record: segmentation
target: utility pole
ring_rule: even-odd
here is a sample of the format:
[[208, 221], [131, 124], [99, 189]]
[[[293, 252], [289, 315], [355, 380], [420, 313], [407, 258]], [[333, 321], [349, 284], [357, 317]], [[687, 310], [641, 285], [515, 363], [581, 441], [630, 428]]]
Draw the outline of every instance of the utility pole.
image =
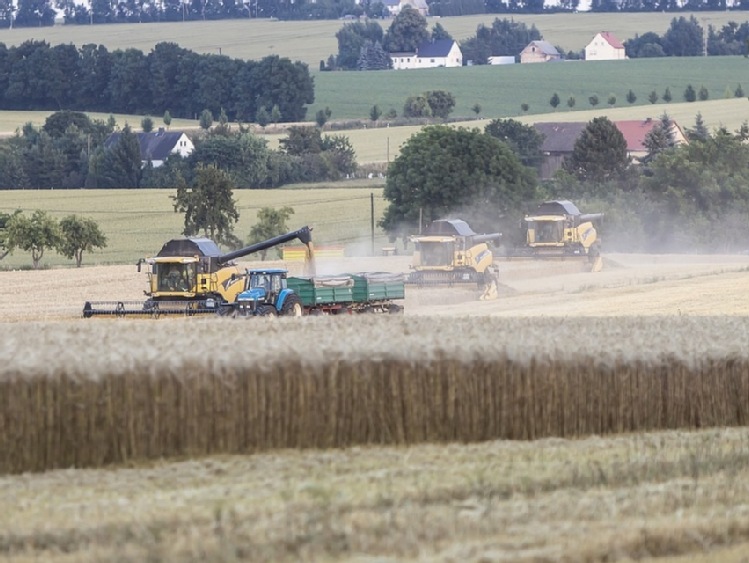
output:
[[374, 212], [374, 195], [372, 191], [370, 194], [370, 212], [371, 234], [371, 255], [375, 257], [375, 234], [374, 227], [375, 229]]
[[701, 20], [703, 25], [702, 28], [703, 50], [703, 56], [707, 58], [707, 46], [708, 38], [707, 40], [708, 35], [707, 30], [707, 18], [702, 17]]

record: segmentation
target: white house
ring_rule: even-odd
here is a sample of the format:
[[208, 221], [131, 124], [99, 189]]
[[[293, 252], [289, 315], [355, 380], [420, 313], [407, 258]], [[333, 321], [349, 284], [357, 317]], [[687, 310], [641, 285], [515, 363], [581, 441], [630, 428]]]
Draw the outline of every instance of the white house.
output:
[[626, 60], [625, 47], [611, 32], [603, 31], [597, 34], [585, 48], [585, 60]]
[[[142, 163], [144, 166], [150, 161], [154, 168], [161, 166], [170, 154], [178, 154], [184, 158], [194, 151], [194, 145], [184, 132], [171, 132], [159, 127], [158, 131], [146, 133], [142, 132], [135, 133], [139, 143]], [[121, 133], [113, 133], [105, 140], [104, 147], [107, 149], [114, 147], [119, 141]]]
[[390, 54], [394, 69], [409, 69], [443, 67], [459, 67], [463, 65], [463, 59], [462, 52], [457, 43], [453, 40], [438, 40], [434, 41], [427, 41], [418, 46], [415, 52], [403, 53], [392, 53]]

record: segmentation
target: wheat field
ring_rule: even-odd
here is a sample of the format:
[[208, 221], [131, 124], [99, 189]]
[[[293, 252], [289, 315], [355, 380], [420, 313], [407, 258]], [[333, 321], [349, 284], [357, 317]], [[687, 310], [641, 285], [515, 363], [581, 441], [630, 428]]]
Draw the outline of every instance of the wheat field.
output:
[[[480, 303], [474, 289], [408, 290], [405, 317], [380, 316], [234, 320], [230, 319], [84, 320], [79, 318], [83, 299], [141, 298], [145, 279], [132, 265], [0, 273], [1, 292], [0, 453], [0, 561], [363, 560], [600, 561], [670, 557], [669, 561], [743, 561], [749, 545], [747, 472], [749, 451], [749, 307], [746, 303], [747, 256], [609, 256], [601, 274], [575, 273], [531, 263], [504, 264], [499, 300]], [[323, 270], [408, 270], [408, 256], [322, 261]]]

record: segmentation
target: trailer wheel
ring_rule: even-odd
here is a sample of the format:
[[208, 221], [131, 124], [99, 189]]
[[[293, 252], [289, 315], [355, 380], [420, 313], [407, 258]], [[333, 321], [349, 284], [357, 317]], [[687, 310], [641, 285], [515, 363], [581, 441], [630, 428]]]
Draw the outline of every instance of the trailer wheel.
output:
[[389, 314], [402, 314], [404, 311], [404, 307], [401, 306], [396, 304], [390, 304], [388, 308], [388, 309]]
[[284, 303], [282, 308], [281, 315], [286, 316], [293, 316], [298, 317], [303, 316], [303, 308], [301, 300], [298, 295], [292, 294], [287, 296]]

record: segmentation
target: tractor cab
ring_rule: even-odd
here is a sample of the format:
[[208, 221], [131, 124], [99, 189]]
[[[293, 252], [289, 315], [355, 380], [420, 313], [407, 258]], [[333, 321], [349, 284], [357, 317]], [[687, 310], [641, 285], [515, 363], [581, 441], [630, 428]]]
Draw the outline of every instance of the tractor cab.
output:
[[256, 302], [274, 303], [276, 298], [283, 288], [287, 288], [287, 271], [280, 269], [264, 269], [260, 270], [247, 270], [245, 288], [239, 297], [252, 297]]

